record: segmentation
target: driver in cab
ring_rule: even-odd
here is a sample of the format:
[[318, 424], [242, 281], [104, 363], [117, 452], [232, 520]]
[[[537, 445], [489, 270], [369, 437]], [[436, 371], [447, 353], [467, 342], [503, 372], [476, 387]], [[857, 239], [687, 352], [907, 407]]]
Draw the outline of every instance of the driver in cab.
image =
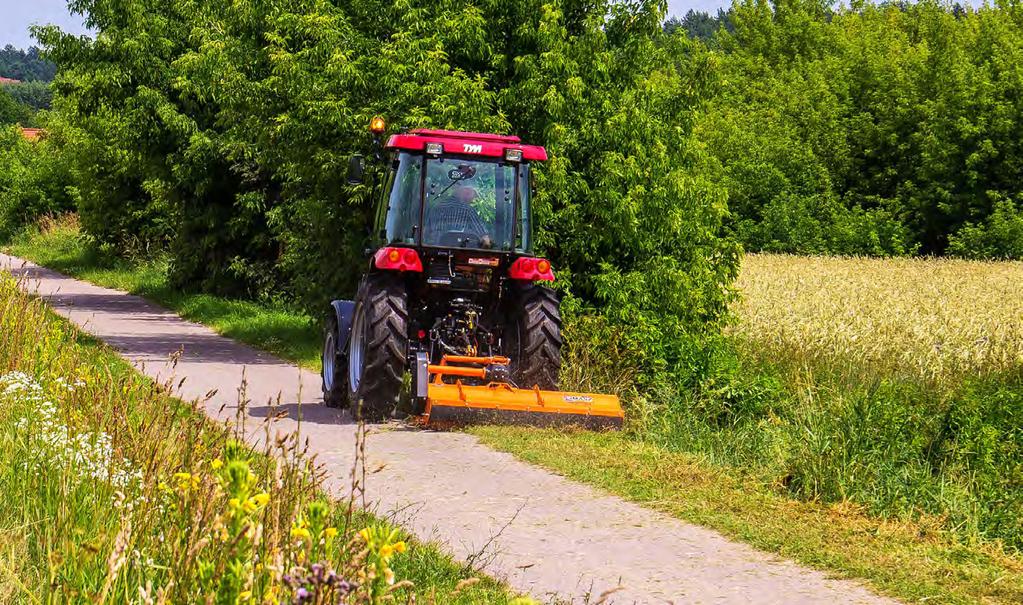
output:
[[[490, 230], [473, 205], [479, 195], [473, 186], [463, 184], [458, 186], [448, 195], [443, 196], [436, 206], [430, 210], [427, 222], [427, 231], [439, 240], [441, 245], [452, 245], [468, 246], [478, 242], [479, 247], [489, 249], [492, 245], [492, 239], [489, 234]], [[459, 241], [455, 242], [449, 237], [457, 237]]]

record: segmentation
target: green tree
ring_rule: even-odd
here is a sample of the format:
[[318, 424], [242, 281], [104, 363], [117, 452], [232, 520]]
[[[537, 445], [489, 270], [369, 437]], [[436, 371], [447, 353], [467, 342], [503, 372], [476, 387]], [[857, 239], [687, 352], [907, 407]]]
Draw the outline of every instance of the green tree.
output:
[[25, 126], [29, 126], [33, 125], [33, 113], [31, 108], [15, 99], [8, 91], [6, 86], [0, 86], [0, 126], [19, 124]]
[[10, 96], [20, 103], [29, 107], [33, 110], [40, 110], [49, 109], [52, 101], [52, 92], [48, 84], [40, 81], [31, 81], [15, 84], [3, 85], [3, 90], [7, 92]]
[[25, 82], [32, 81], [50, 82], [56, 73], [56, 66], [51, 62], [42, 58], [40, 49], [34, 46], [25, 51], [8, 44], [0, 52], [0, 77], [15, 79]]
[[463, 0], [335, 3], [324, 0], [178, 2], [77, 0], [72, 5], [99, 34], [94, 41], [40, 29], [49, 56], [59, 64], [54, 105], [73, 166], [83, 227], [103, 243], [124, 251], [159, 245], [170, 250], [172, 276], [177, 286], [222, 292], [292, 297], [316, 312], [329, 297], [350, 293], [365, 261], [363, 250], [375, 188], [343, 182], [349, 155], [372, 152], [366, 126], [373, 115], [383, 114], [397, 127], [432, 127], [514, 133], [549, 148], [553, 161], [538, 170], [537, 241], [556, 266], [571, 308], [602, 313], [609, 323], [648, 347], [643, 364], [650, 380], [679, 367], [698, 334], [712, 333], [725, 313], [739, 248], [721, 234], [726, 211], [725, 190], [709, 178], [710, 160], [692, 136], [695, 119], [715, 83], [714, 59], [699, 42], [663, 32], [663, 1], [613, 2]]

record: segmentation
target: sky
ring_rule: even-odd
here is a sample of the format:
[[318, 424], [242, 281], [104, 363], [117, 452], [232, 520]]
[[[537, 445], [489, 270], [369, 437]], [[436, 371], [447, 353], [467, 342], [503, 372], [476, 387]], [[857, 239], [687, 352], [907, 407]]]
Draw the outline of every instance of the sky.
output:
[[[56, 24], [66, 31], [80, 34], [87, 32], [80, 17], [70, 15], [67, 9], [65, 0], [0, 0], [0, 47], [10, 44], [20, 48], [26, 48], [34, 43], [28, 31], [28, 27], [33, 24]], [[669, 0], [669, 14], [681, 16], [690, 8], [715, 13], [718, 8], [730, 4], [730, 0]]]

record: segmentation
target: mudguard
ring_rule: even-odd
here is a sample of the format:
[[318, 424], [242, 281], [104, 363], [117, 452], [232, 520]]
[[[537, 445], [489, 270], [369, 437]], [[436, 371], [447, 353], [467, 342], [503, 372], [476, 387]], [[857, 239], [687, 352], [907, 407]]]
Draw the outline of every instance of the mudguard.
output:
[[346, 300], [335, 300], [331, 302], [331, 306], [335, 314], [339, 328], [338, 341], [338, 349], [347, 353], [348, 343], [354, 314], [355, 302]]

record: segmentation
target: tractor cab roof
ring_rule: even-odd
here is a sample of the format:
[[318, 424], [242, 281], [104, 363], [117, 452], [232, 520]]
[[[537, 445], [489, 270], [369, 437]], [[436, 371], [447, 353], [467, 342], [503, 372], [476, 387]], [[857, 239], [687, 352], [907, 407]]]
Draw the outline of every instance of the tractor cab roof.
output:
[[521, 139], [516, 136], [442, 130], [417, 129], [404, 133], [391, 136], [385, 148], [423, 152], [428, 144], [441, 144], [444, 154], [472, 155], [488, 157], [505, 157], [507, 149], [521, 150], [523, 160], [546, 161], [548, 157], [545, 148], [538, 146], [521, 144]]

